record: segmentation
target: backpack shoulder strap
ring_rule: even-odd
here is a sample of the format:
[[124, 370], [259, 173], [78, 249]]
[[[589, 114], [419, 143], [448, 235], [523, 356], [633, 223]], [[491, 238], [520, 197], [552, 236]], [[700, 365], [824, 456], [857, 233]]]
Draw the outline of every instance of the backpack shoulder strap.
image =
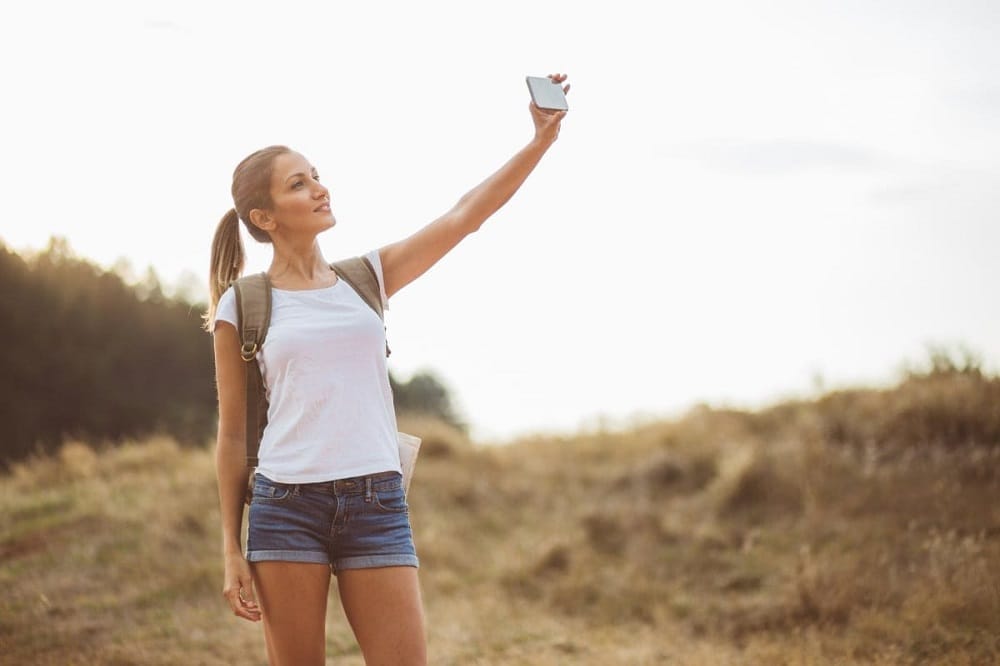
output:
[[331, 264], [331, 268], [336, 272], [339, 278], [344, 279], [378, 315], [380, 319], [384, 319], [379, 285], [375, 269], [367, 258], [362, 256], [345, 259]]
[[[340, 279], [344, 279], [359, 295], [366, 304], [384, 321], [380, 286], [375, 270], [368, 258], [363, 256], [345, 259], [331, 264], [331, 268], [335, 271]], [[386, 356], [391, 356], [391, 351], [386, 341]]]
[[265, 273], [258, 273], [235, 280], [234, 285], [241, 343], [241, 355], [246, 362], [253, 359], [265, 340], [269, 325], [271, 310], [271, 295], [270, 284]]
[[241, 356], [246, 363], [246, 454], [248, 467], [256, 467], [258, 462], [258, 453], [260, 441], [267, 422], [267, 405], [262, 376], [255, 356], [265, 341], [271, 317], [271, 290], [269, 280], [264, 272], [239, 278], [234, 284], [241, 345]]

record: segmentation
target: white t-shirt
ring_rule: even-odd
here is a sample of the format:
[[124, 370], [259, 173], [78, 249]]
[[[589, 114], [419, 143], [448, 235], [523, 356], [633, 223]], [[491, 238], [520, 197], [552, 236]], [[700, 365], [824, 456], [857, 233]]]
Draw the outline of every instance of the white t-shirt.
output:
[[[272, 315], [266, 339], [257, 355], [269, 403], [268, 421], [259, 447], [257, 471], [272, 480], [287, 483], [311, 483], [393, 470], [401, 472], [397, 440], [397, 428], [386, 360], [385, 333], [382, 321], [345, 280], [339, 279], [332, 287], [292, 291], [272, 288]], [[238, 326], [234, 287], [230, 287], [220, 298], [215, 318]], [[387, 301], [378, 250], [366, 254], [376, 270], [384, 309]]]

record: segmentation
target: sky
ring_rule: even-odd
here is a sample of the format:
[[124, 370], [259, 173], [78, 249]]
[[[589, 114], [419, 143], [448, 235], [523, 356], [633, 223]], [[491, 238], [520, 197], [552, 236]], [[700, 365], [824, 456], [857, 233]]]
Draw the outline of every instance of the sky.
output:
[[[892, 383], [903, 364], [925, 362], [928, 345], [966, 346], [993, 372], [1000, 368], [1000, 315], [994, 289], [1000, 281], [1000, 39], [1000, 4], [990, 1], [919, 2], [709, 0], [697, 3], [445, 2], [23, 2], [0, 9], [0, 80], [4, 84], [1, 241], [18, 251], [43, 248], [52, 234], [65, 237], [75, 252], [106, 267], [126, 260], [138, 275], [151, 266], [166, 284], [205, 285], [212, 233], [231, 205], [231, 173], [242, 157], [268, 144], [283, 143], [306, 155], [330, 189], [337, 225], [318, 239], [330, 261], [398, 241], [439, 216], [526, 145], [533, 134], [525, 76], [565, 72], [572, 87], [559, 138], [510, 202], [427, 273], [392, 297], [387, 315], [391, 371], [401, 379], [430, 369], [450, 388], [476, 439], [498, 441], [535, 432], [564, 432], [676, 416], [697, 403], [750, 409], [839, 387]], [[251, 273], [267, 269], [271, 252], [244, 234]]]

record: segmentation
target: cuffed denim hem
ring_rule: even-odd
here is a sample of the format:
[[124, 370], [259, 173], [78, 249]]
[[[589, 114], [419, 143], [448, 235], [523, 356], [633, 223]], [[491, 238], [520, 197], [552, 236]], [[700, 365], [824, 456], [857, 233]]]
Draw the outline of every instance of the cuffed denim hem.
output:
[[270, 550], [255, 550], [247, 552], [246, 556], [247, 562], [268, 561], [287, 561], [329, 564], [329, 556], [326, 552], [316, 551]]
[[419, 560], [415, 555], [409, 554], [389, 554], [385, 555], [359, 556], [339, 559], [330, 566], [335, 575], [341, 570], [385, 567], [394, 566], [410, 566], [419, 568]]

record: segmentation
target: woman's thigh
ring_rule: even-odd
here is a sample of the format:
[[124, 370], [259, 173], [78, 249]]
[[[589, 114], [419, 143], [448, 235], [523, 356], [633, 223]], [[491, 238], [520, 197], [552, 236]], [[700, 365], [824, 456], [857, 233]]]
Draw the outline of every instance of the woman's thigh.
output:
[[427, 661], [424, 616], [418, 578], [418, 568], [411, 566], [382, 567], [340, 570], [337, 575], [340, 597], [345, 613], [364, 655], [366, 666], [401, 665], [424, 665]]
[[261, 609], [269, 660], [272, 666], [299, 665], [309, 666], [313, 665], [322, 666], [325, 662], [325, 623], [331, 573], [328, 564], [282, 561], [250, 562], [257, 599]]

